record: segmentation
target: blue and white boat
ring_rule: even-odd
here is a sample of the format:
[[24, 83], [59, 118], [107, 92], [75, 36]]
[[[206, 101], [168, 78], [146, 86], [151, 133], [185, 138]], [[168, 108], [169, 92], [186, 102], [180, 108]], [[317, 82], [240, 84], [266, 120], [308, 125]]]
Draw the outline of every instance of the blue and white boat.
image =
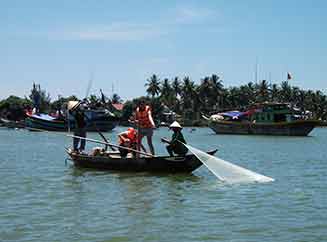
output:
[[[75, 128], [75, 121], [72, 115], [68, 115], [68, 117], [64, 116], [55, 117], [48, 114], [42, 114], [44, 113], [36, 114], [26, 113], [27, 117], [25, 121], [26, 128], [32, 131], [42, 130], [53, 131], [67, 131], [71, 130]], [[109, 111], [105, 109], [99, 110], [86, 110], [85, 114], [87, 117], [87, 128], [86, 126], [87, 131], [98, 131], [105, 132], [113, 130], [118, 124], [119, 119], [116, 115]]]

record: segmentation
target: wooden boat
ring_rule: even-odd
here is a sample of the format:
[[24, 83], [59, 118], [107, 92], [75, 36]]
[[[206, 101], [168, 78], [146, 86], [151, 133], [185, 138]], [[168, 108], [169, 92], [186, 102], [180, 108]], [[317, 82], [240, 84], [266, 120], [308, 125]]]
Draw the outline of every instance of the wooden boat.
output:
[[0, 122], [1, 126], [3, 126], [9, 128], [14, 128], [18, 129], [26, 127], [25, 126], [25, 125], [24, 121], [19, 121], [9, 120], [4, 118], [0, 118]]
[[294, 136], [307, 136], [319, 123], [318, 121], [310, 119], [299, 113], [297, 113], [293, 110], [289, 108], [287, 104], [277, 103], [264, 103], [262, 104], [257, 104], [244, 112], [234, 111], [219, 113], [210, 117], [211, 118], [203, 117], [208, 121], [208, 125], [216, 134], [235, 134], [258, 135], [271, 135]]
[[[27, 117], [25, 120], [26, 128], [32, 130], [36, 130], [59, 131], [67, 131], [69, 125], [70, 129], [74, 129], [75, 125], [75, 122], [72, 116], [69, 120], [64, 117], [59, 118], [51, 116], [47, 114], [34, 114], [26, 113]], [[86, 126], [87, 131], [100, 131], [105, 132], [110, 131], [116, 127], [118, 123], [118, 118], [113, 114], [109, 112], [105, 112], [104, 110], [87, 110], [85, 113], [91, 121], [91, 123], [89, 122], [87, 128]]]
[[[97, 169], [102, 170], [115, 170], [124, 171], [141, 172], [164, 173], [191, 173], [202, 165], [202, 163], [194, 154], [189, 154], [183, 157], [179, 156], [172, 157], [168, 156], [143, 157], [137, 158], [127, 157], [129, 158], [121, 158], [119, 153], [107, 152], [101, 155], [97, 155], [83, 154], [76, 153], [69, 149], [67, 149], [67, 152], [76, 167], [80, 167]], [[212, 155], [216, 153], [218, 149], [207, 152], [207, 153]]]
[[218, 121], [210, 122], [209, 127], [217, 133], [215, 134], [235, 134], [258, 135], [270, 135], [293, 136], [307, 136], [319, 123], [315, 121], [297, 120], [299, 121], [272, 123], [268, 124], [247, 122]]

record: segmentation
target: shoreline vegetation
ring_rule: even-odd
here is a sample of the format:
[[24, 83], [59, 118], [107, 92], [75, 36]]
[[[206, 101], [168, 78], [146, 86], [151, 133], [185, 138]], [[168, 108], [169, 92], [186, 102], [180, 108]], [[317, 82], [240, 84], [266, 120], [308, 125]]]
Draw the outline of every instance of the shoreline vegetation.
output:
[[[145, 96], [138, 97], [131, 100], [122, 100], [118, 94], [114, 93], [109, 97], [105, 96], [100, 89], [100, 95], [92, 94], [87, 97], [88, 102], [93, 106], [109, 105], [120, 116], [120, 125], [129, 125], [128, 120], [135, 109], [137, 102], [141, 99], [145, 99], [152, 107], [153, 115], [158, 125], [170, 123], [175, 119], [179, 121], [185, 126], [206, 126], [207, 122], [201, 118], [202, 114], [208, 115], [229, 110], [243, 110], [249, 105], [254, 103], [271, 102], [289, 103], [304, 111], [308, 110], [313, 113], [313, 118], [321, 121], [321, 126], [327, 126], [327, 97], [322, 91], [304, 90], [296, 86], [291, 85], [289, 81], [283, 81], [279, 84], [262, 80], [256, 83], [252, 82], [238, 86], [225, 87], [222, 80], [218, 75], [214, 74], [207, 76], [196, 82], [189, 77], [162, 78], [154, 74], [146, 80], [145, 87]], [[13, 95], [0, 101], [0, 117], [10, 120], [17, 121], [21, 121], [25, 119], [25, 112], [35, 106], [35, 96], [38, 96], [39, 113], [54, 113], [63, 108], [67, 101], [79, 99], [74, 95], [67, 97], [58, 96], [56, 100], [52, 99], [50, 95], [45, 89], [41, 89], [40, 85], [34, 84], [29, 96], [23, 98]], [[118, 106], [122, 107], [117, 109]]]

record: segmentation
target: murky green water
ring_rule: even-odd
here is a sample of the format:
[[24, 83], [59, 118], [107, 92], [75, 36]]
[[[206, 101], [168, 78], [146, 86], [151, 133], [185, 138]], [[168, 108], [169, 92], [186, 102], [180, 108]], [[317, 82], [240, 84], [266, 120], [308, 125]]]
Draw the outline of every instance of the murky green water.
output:
[[[14, 130], [0, 129], [0, 241], [116, 241], [186, 241], [304, 241], [327, 241], [327, 129], [316, 129], [311, 133], [311, 137], [275, 137], [214, 135], [210, 129], [199, 128], [192, 132], [186, 127], [183, 132], [190, 144], [201, 149], [219, 148], [219, 157], [276, 179], [274, 183], [264, 184], [228, 185], [220, 183], [204, 166], [190, 175], [175, 175], [159, 176], [144, 174], [90, 171], [77, 169], [69, 164], [65, 165], [66, 156], [64, 147], [70, 145], [71, 140], [61, 135]], [[165, 127], [155, 132], [155, 145], [158, 153], [165, 153], [165, 149], [159, 141], [160, 136], [171, 136]], [[116, 134], [123, 129], [119, 128], [107, 135], [115, 140]], [[90, 137], [97, 138], [97, 134], [89, 134]]]

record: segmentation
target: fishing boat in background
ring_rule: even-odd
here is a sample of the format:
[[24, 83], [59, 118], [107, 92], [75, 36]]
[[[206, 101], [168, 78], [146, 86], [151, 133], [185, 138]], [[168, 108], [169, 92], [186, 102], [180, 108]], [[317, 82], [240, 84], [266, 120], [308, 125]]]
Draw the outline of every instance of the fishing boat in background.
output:
[[[163, 156], [143, 157], [135, 158], [131, 157], [123, 158], [122, 159], [118, 152], [111, 151], [97, 152], [96, 154], [78, 153], [73, 152], [71, 149], [66, 149], [67, 152], [76, 167], [91, 168], [101, 170], [112, 170], [125, 171], [140, 172], [163, 173], [190, 173], [200, 167], [203, 163], [193, 154], [189, 154], [185, 156]], [[207, 152], [208, 154], [213, 155], [217, 152], [218, 149]]]
[[20, 129], [25, 127], [25, 125], [24, 121], [20, 121], [10, 120], [4, 118], [0, 118], [0, 126], [3, 126], [9, 128]]
[[245, 111], [231, 111], [214, 114], [209, 117], [203, 116], [208, 122], [208, 125], [212, 130], [218, 134], [230, 134], [263, 135], [272, 135], [295, 136], [307, 136], [315, 127], [319, 125], [319, 121], [311, 119], [309, 112], [304, 112], [285, 103], [270, 103], [266, 102], [264, 103], [256, 104], [251, 106]]
[[[32, 130], [30, 131], [36, 130], [59, 131], [67, 131], [75, 128], [75, 121], [72, 115], [58, 115], [58, 116], [46, 114], [38, 114], [26, 113], [27, 117], [25, 121], [26, 128]], [[86, 110], [85, 114], [88, 120], [86, 130], [89, 131], [98, 131], [105, 132], [113, 130], [117, 126], [119, 121], [119, 117], [113, 113], [106, 109], [101, 109], [97, 110]]]

